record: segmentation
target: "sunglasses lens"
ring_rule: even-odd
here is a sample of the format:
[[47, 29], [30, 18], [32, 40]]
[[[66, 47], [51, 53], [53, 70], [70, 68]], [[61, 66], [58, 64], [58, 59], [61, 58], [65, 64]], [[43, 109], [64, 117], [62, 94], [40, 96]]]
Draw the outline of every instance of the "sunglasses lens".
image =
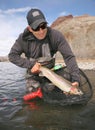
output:
[[35, 29], [32, 30], [35, 31], [39, 31], [41, 29], [39, 28], [44, 29], [48, 26], [47, 25], [46, 22], [45, 24], [43, 24], [39, 26]]

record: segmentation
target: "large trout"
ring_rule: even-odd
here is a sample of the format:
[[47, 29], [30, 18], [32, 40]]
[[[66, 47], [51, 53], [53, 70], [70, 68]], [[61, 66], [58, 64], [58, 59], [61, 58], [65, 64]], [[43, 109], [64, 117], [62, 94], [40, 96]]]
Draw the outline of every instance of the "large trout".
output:
[[63, 91], [69, 93], [77, 95], [81, 95], [84, 93], [79, 89], [77, 88], [72, 86], [71, 83], [70, 81], [69, 83], [69, 81], [65, 79], [61, 76], [57, 74], [53, 71], [45, 67], [41, 66], [40, 69], [41, 72], [43, 76], [44, 76], [48, 79], [56, 86]]

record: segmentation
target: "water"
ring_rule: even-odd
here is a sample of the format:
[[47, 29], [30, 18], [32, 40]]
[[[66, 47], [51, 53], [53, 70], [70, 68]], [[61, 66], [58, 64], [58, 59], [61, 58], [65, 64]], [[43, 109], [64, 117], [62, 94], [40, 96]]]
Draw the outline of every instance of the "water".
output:
[[[61, 106], [49, 104], [46, 103], [41, 100], [29, 102], [24, 102], [22, 98], [25, 95], [26, 91], [25, 86], [25, 82], [24, 78], [26, 70], [18, 67], [10, 63], [5, 62], [1, 62], [0, 65], [0, 130], [11, 130], [9, 129], [16, 130], [95, 130], [95, 93], [93, 96], [91, 100], [85, 105], [62, 106]], [[95, 89], [95, 71], [93, 71], [87, 70], [89, 71], [85, 71], [91, 82], [93, 87], [93, 91], [95, 92], [94, 87]]]

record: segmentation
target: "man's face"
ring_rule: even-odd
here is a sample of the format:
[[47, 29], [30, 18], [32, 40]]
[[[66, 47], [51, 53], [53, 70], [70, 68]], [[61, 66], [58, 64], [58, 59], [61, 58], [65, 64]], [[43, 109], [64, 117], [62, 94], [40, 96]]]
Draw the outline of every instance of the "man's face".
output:
[[41, 23], [35, 30], [33, 29], [29, 26], [29, 28], [28, 28], [30, 32], [32, 32], [35, 37], [40, 40], [44, 39], [47, 33], [47, 24], [45, 23]]

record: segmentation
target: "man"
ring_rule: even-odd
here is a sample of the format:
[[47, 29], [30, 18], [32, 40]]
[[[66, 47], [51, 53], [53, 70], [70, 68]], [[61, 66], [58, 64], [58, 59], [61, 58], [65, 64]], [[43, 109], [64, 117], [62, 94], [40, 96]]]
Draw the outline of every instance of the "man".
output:
[[[58, 31], [50, 28], [50, 27], [47, 26], [47, 22], [43, 13], [38, 9], [32, 9], [28, 12], [27, 16], [28, 26], [22, 34], [20, 34], [20, 35], [12, 47], [10, 52], [9, 55], [9, 60], [16, 65], [28, 69], [28, 73], [32, 76], [27, 80], [27, 87], [29, 92], [34, 91], [35, 88], [39, 88], [40, 87], [39, 76], [39, 65], [41, 64], [45, 65], [49, 68], [52, 68], [54, 65], [54, 56], [57, 51], [59, 51], [62, 55], [72, 78], [71, 77], [72, 86], [78, 86], [80, 81], [79, 74], [79, 70], [76, 62], [75, 57], [69, 45], [62, 34]], [[26, 57], [26, 58], [21, 57], [21, 54], [24, 53]], [[42, 62], [42, 59], [44, 59], [44, 62]]]

